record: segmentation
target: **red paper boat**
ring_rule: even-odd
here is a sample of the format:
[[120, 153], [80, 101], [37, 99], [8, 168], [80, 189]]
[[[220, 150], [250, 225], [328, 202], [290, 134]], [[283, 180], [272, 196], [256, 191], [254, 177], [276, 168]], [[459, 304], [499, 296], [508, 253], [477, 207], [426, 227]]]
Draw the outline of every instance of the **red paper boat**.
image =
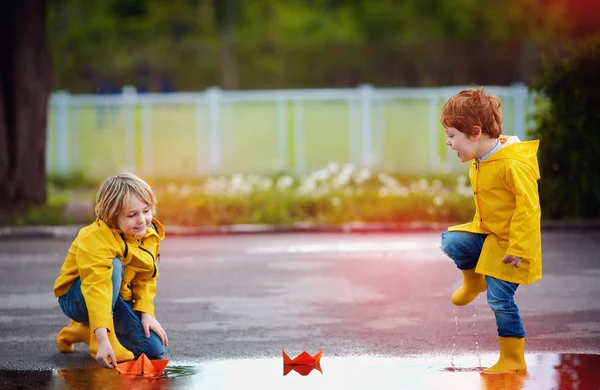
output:
[[316, 355], [312, 356], [305, 351], [303, 352], [293, 359], [292, 359], [282, 350], [283, 361], [284, 365], [314, 365], [320, 363], [320, 359], [322, 355], [322, 351], [319, 351]]
[[143, 353], [137, 360], [133, 361], [126, 362], [118, 364], [116, 368], [119, 372], [123, 374], [144, 375], [156, 375], [162, 373], [165, 369], [169, 361], [170, 360], [151, 360]]

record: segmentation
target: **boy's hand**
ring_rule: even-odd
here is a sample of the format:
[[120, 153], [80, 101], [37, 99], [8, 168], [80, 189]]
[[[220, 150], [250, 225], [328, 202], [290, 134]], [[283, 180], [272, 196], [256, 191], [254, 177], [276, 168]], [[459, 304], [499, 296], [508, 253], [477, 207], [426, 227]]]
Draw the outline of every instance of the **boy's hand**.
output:
[[109, 368], [115, 368], [117, 364], [113, 349], [108, 338], [107, 332], [107, 328], [98, 328], [95, 332], [98, 343], [98, 350], [96, 356], [96, 360], [102, 367]]
[[508, 254], [504, 256], [503, 261], [504, 264], [508, 264], [516, 268], [518, 268], [520, 265], [522, 261], [523, 260], [519, 257], [513, 256]]
[[160, 338], [163, 345], [168, 347], [168, 338], [166, 333], [158, 321], [153, 317], [150, 314], [142, 312], [141, 315], [141, 320], [143, 327], [145, 335], [148, 339], [150, 336], [150, 330], [154, 331]]

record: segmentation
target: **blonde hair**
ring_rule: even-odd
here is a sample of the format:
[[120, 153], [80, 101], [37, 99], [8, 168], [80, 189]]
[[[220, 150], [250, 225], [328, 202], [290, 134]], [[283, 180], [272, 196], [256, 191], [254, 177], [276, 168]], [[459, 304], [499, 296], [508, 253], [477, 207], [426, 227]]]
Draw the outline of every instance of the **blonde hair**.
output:
[[478, 89], [470, 89], [464, 90], [453, 96], [443, 105], [441, 119], [440, 121], [445, 128], [456, 128], [457, 130], [470, 136], [474, 135], [473, 130], [474, 126], [479, 126], [483, 132], [494, 138], [498, 138], [502, 133], [502, 123], [501, 101], [498, 96], [486, 93], [482, 87]]
[[107, 178], [101, 183], [96, 196], [95, 212], [97, 217], [102, 220], [110, 227], [117, 227], [117, 221], [118, 217], [129, 203], [133, 194], [137, 196], [152, 209], [152, 214], [154, 217], [157, 200], [150, 186], [142, 179], [131, 173], [123, 173]]

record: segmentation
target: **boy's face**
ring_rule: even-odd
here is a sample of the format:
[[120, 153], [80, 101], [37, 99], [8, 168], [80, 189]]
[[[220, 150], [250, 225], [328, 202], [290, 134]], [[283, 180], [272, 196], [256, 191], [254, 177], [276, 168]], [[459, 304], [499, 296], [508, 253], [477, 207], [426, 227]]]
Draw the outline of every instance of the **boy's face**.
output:
[[469, 161], [476, 157], [477, 147], [476, 148], [477, 142], [455, 128], [444, 128], [445, 131], [448, 137], [446, 143], [446, 145], [451, 147], [451, 149], [457, 151], [459, 159], [463, 162]]
[[152, 210], [150, 206], [145, 203], [137, 196], [133, 195], [129, 204], [130, 205], [125, 205], [124, 209], [118, 217], [117, 223], [117, 227], [127, 234], [140, 237], [144, 236], [148, 227], [152, 221]]

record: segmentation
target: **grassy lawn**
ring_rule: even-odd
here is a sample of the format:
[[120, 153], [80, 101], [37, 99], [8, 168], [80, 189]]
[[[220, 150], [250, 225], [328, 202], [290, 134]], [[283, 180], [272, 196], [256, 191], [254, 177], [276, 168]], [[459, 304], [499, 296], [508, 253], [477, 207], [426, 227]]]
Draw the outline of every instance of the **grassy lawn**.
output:
[[[134, 108], [133, 125], [133, 148], [128, 151], [126, 134], [128, 111], [115, 105], [100, 107], [90, 106], [72, 107], [68, 112], [68, 128], [64, 150], [68, 168], [90, 177], [101, 178], [128, 168], [144, 176], [161, 177], [191, 177], [211, 174], [211, 139], [207, 109], [203, 106], [183, 105], [151, 106], [146, 116], [141, 107]], [[219, 109], [219, 174], [250, 173], [297, 172], [295, 163], [300, 163], [301, 172], [309, 172], [325, 166], [331, 162], [362, 164], [363, 141], [361, 127], [360, 108], [357, 104], [353, 109], [344, 101], [303, 102], [300, 119], [296, 117], [296, 106], [290, 102], [285, 108], [283, 150], [278, 144], [277, 106], [272, 103], [246, 103], [224, 104]], [[429, 106], [427, 101], [402, 99], [373, 104], [371, 126], [371, 155], [367, 162], [371, 168], [390, 172], [418, 174], [431, 173], [431, 158], [438, 159], [441, 167], [457, 173], [465, 172], [454, 160], [447, 158], [443, 130], [439, 123], [435, 141], [430, 140]], [[49, 173], [58, 173], [60, 152], [55, 109], [51, 109], [49, 115], [47, 164]], [[430, 156], [430, 142], [438, 143], [437, 156]], [[298, 137], [301, 126], [304, 137]], [[439, 100], [439, 110], [443, 102]]]

